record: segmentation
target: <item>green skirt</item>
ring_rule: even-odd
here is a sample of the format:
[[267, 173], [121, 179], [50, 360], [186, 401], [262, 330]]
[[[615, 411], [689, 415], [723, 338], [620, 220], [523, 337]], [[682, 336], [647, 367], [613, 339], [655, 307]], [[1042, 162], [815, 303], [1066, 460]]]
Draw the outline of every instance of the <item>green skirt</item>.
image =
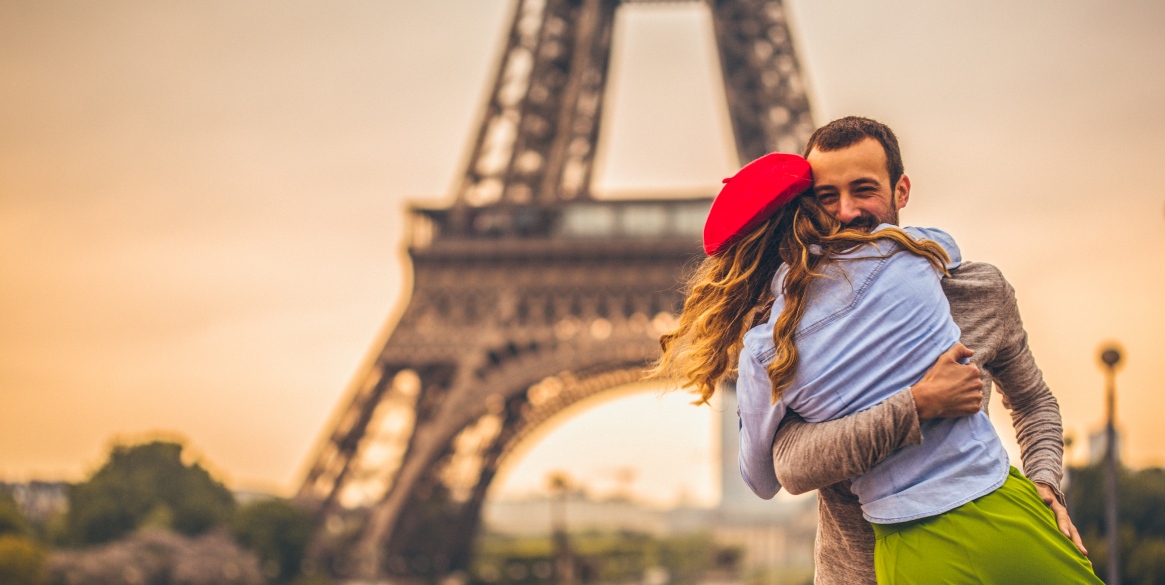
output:
[[1103, 584], [1093, 571], [1090, 562], [1058, 528], [1053, 513], [1040, 497], [1033, 483], [1012, 467], [1005, 483], [995, 491], [940, 515], [898, 524], [874, 524], [876, 577], [879, 585], [949, 584]]

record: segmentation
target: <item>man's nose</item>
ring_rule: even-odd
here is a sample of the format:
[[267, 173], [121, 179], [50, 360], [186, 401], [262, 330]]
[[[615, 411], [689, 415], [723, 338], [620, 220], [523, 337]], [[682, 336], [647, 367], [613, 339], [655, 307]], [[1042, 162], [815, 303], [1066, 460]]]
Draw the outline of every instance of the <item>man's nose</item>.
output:
[[852, 198], [843, 196], [839, 198], [838, 212], [836, 218], [843, 224], [847, 224], [857, 218], [861, 215], [861, 211], [857, 206]]

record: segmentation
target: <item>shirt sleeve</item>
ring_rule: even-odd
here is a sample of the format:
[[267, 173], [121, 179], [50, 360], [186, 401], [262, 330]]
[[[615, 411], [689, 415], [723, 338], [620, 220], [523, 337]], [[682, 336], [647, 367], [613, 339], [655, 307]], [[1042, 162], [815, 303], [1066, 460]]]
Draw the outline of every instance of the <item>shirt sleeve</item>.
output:
[[771, 405], [772, 385], [765, 368], [746, 347], [740, 354], [738, 371], [737, 388], [740, 444], [739, 449], [739, 467], [743, 480], [755, 494], [764, 499], [771, 499], [781, 488], [773, 467], [772, 447], [774, 438], [787, 409], [781, 400], [775, 405]]
[[985, 365], [1003, 398], [1003, 405], [1009, 409], [1019, 445], [1024, 474], [1028, 479], [1049, 485], [1063, 504], [1064, 498], [1060, 490], [1062, 476], [1063, 428], [1058, 402], [1045, 382], [1032, 354], [1020, 316], [1014, 290], [1000, 273], [1000, 294], [993, 308], [998, 316], [1003, 336], [999, 351]]
[[791, 494], [798, 494], [822, 488], [864, 473], [900, 447], [921, 444], [923, 439], [912, 393], [906, 388], [867, 410], [834, 420], [816, 423], [806, 422], [795, 413], [789, 412], [780, 424], [772, 450], [772, 459], [778, 482]]

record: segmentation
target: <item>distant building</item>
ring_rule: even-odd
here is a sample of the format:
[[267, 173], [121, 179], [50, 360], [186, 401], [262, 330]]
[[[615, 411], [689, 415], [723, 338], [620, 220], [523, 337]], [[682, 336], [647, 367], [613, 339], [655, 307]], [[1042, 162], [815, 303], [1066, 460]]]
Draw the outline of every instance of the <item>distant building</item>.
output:
[[24, 517], [36, 524], [43, 524], [56, 515], [65, 512], [68, 507], [68, 483], [62, 482], [33, 481], [25, 483], [14, 483], [6, 484], [0, 483], [0, 488], [8, 489]]
[[[753, 494], [741, 477], [738, 466], [739, 436], [735, 389], [730, 384], [720, 400], [720, 446], [721, 462], [718, 472], [722, 497], [719, 506], [714, 508], [681, 507], [664, 510], [652, 508], [628, 499], [591, 500], [580, 491], [567, 495], [566, 508], [567, 523], [571, 532], [600, 531], [604, 532], [629, 531], [662, 536], [709, 531], [721, 546], [737, 547], [743, 551], [743, 568], [750, 570], [793, 567], [811, 572], [813, 563], [813, 544], [816, 532], [817, 512], [815, 497], [790, 498], [784, 495], [766, 501]], [[551, 497], [534, 496], [518, 500], [488, 500], [483, 507], [483, 525], [491, 532], [513, 535], [542, 535], [551, 533]]]
[[720, 400], [720, 451], [721, 455], [720, 472], [721, 500], [713, 530], [716, 540], [725, 545], [736, 545], [744, 550], [745, 568], [758, 569], [769, 567], [796, 567], [811, 570], [813, 565], [813, 549], [817, 523], [816, 495], [788, 500], [783, 493], [770, 500], [764, 500], [754, 494], [744, 481], [739, 470], [739, 418], [737, 412], [737, 397], [734, 384], [726, 384]]
[[[1106, 429], [1102, 427], [1089, 435], [1088, 456], [1088, 465], [1100, 464], [1104, 460], [1107, 442], [1106, 437]], [[1118, 428], [1115, 433], [1115, 452], [1118, 463], [1122, 460], [1121, 453], [1122, 442], [1120, 429]]]
[[723, 520], [729, 522], [737, 521], [752, 524], [760, 520], [779, 520], [781, 515], [780, 507], [755, 495], [744, 481], [739, 470], [739, 422], [737, 397], [734, 384], [725, 384], [724, 391], [719, 393], [721, 398], [717, 407], [720, 411], [720, 460], [719, 479], [721, 495], [719, 510]]
[[[629, 500], [608, 500], [600, 501], [589, 499], [581, 492], [574, 492], [566, 496], [566, 512], [567, 524], [572, 532], [598, 531], [607, 532], [624, 530], [662, 536], [670, 532], [664, 512], [646, 507]], [[535, 535], [551, 533], [551, 511], [553, 499], [547, 496], [535, 496], [518, 500], [499, 500], [487, 502], [483, 509], [483, 521], [488, 530], [509, 535]]]
[[279, 499], [279, 496], [268, 492], [251, 490], [243, 490], [233, 490], [232, 493], [237, 504], [243, 506], [251, 504], [275, 499]]
[[739, 469], [739, 418], [737, 412], [738, 404], [734, 384], [726, 384], [720, 395], [720, 456], [719, 480], [721, 492], [721, 500], [718, 510], [724, 523], [751, 525], [760, 523], [785, 522], [800, 506], [792, 505], [782, 496], [769, 500], [762, 499], [752, 492], [743, 479]]

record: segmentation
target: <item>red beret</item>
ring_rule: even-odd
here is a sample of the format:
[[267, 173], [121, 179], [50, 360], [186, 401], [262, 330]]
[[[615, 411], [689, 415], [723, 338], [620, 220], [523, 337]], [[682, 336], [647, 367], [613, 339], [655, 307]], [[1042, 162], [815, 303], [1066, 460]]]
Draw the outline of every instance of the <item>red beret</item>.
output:
[[784, 153], [771, 153], [755, 160], [744, 167], [732, 177], [724, 180], [725, 185], [713, 202], [704, 228], [703, 239], [704, 250], [708, 256], [716, 256], [740, 237], [748, 233], [769, 218], [781, 207], [813, 185], [810, 165], [802, 156]]

